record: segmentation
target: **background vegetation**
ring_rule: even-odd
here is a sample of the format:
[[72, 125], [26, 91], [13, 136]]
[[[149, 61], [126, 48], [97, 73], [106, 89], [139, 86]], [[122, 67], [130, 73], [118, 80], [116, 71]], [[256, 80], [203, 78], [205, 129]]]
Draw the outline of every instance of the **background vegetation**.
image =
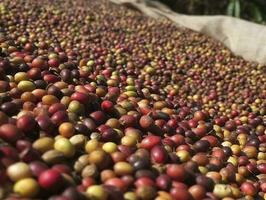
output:
[[171, 9], [180, 13], [198, 15], [215, 15], [220, 14], [232, 16], [245, 19], [256, 22], [266, 24], [266, 0], [158, 0], [172, 8]]

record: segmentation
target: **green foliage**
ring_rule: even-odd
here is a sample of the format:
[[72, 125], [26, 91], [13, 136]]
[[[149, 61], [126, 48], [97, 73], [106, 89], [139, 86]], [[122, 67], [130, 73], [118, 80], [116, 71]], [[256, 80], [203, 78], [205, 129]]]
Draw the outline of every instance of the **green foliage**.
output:
[[190, 14], [197, 15], [217, 15], [221, 14], [241, 18], [260, 23], [266, 23], [266, 0], [158, 0], [168, 5], [172, 9], [180, 13]]

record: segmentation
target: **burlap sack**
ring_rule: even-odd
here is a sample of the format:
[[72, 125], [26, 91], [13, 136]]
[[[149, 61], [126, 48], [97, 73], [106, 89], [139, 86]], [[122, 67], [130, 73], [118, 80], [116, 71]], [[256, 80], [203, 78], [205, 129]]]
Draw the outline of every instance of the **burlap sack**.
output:
[[257, 24], [231, 17], [223, 16], [190, 16], [176, 13], [172, 11], [161, 3], [155, 1], [145, 0], [109, 0], [118, 4], [123, 4], [129, 7], [133, 7], [139, 10], [145, 14], [154, 18], [167, 17], [178, 25], [183, 26], [196, 31], [203, 33], [212, 37], [222, 42], [226, 46], [235, 54], [241, 56], [245, 59], [250, 61], [254, 61], [262, 64], [266, 64], [266, 27], [262, 25]]

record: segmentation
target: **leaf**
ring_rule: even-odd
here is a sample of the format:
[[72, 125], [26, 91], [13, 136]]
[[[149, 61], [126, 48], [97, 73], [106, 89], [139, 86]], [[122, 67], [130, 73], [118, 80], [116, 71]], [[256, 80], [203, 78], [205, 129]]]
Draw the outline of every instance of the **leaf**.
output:
[[233, 16], [234, 10], [235, 5], [234, 0], [230, 0], [230, 3], [228, 4], [226, 14], [230, 16]]
[[239, 18], [241, 13], [241, 11], [240, 0], [235, 0], [234, 3], [235, 7], [234, 5], [234, 16]]
[[263, 20], [263, 17], [261, 12], [259, 8], [255, 4], [251, 4], [250, 6], [250, 10], [253, 18], [255, 21], [260, 22]]

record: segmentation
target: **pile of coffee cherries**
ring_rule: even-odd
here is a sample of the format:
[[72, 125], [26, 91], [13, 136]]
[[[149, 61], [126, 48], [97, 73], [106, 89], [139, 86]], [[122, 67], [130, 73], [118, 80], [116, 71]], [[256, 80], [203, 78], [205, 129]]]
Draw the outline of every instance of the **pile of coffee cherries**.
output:
[[28, 199], [69, 200], [218, 200], [231, 200], [236, 199], [257, 200], [266, 198], [266, 67], [256, 63], [249, 62], [232, 54], [226, 47], [211, 38], [184, 28], [177, 27], [167, 19], [152, 19], [137, 11], [123, 6], [115, 5], [106, 0], [11, 0], [0, 0], [0, 199], [14, 200]]

